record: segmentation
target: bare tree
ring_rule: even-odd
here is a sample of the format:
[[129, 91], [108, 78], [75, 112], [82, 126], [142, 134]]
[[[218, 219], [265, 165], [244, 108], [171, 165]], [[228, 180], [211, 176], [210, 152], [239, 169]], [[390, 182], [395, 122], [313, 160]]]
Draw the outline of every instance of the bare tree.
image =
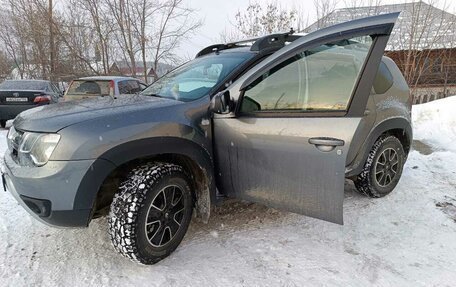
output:
[[57, 1], [47, 0], [0, 0], [3, 9], [0, 14], [3, 19], [0, 23], [0, 51], [10, 59], [19, 70], [20, 77], [35, 77], [56, 79], [63, 76], [68, 77], [85, 74], [108, 74], [113, 60], [125, 59], [131, 68], [132, 75], [136, 74], [137, 59], [142, 60], [143, 68], [142, 73], [146, 81], [149, 68], [158, 71], [160, 61], [174, 64], [183, 60], [175, 53], [181, 43], [201, 26], [201, 21], [194, 19], [194, 10], [186, 6], [184, 0], [64, 0], [58, 2], [56, 7], [51, 6]]
[[[65, 9], [64, 19], [60, 25], [56, 25], [55, 30], [59, 38], [66, 47], [67, 53], [65, 56], [65, 61], [68, 65], [73, 68], [71, 72], [67, 71], [68, 74], [75, 74], [77, 75], [86, 73], [95, 74], [106, 74], [109, 68], [107, 60], [108, 56], [105, 47], [106, 34], [102, 33], [103, 27], [95, 27], [98, 22], [93, 20], [92, 14], [96, 17], [97, 13], [91, 14], [90, 9], [94, 7], [82, 2], [79, 0], [69, 0], [67, 9]], [[101, 67], [98, 66], [101, 61]], [[98, 56], [93, 57], [96, 53]]]
[[150, 48], [153, 53], [153, 69], [154, 79], [158, 78], [157, 74], [159, 63], [163, 61], [170, 63], [177, 63], [182, 60], [175, 53], [182, 41], [186, 39], [194, 33], [202, 26], [202, 20], [195, 20], [193, 16], [195, 10], [186, 6], [185, 5], [183, 0], [166, 0], [160, 5], [162, 6], [159, 21], [154, 23], [155, 28], [151, 31], [150, 35], [151, 43]]
[[288, 31], [292, 28], [299, 29], [298, 25], [302, 25], [304, 17], [303, 17], [302, 13], [298, 13], [297, 9], [294, 8], [289, 10], [281, 8], [276, 2], [273, 2], [263, 5], [258, 2], [251, 2], [247, 7], [244, 12], [238, 11], [236, 15], [235, 14], [234, 30], [226, 30], [220, 34], [223, 41], [228, 41], [243, 38], [255, 37], [276, 32], [281, 32]]
[[4, 49], [6, 54], [13, 62], [15, 67], [18, 69], [20, 78], [24, 78], [25, 68], [26, 70], [25, 64], [27, 61], [27, 54], [25, 50], [25, 45], [23, 42], [24, 38], [19, 35], [19, 31], [15, 29], [13, 20], [11, 14], [7, 12], [3, 12], [0, 17], [4, 20], [0, 22], [0, 38], [3, 44]]
[[117, 33], [115, 33], [117, 41], [130, 65], [131, 71], [133, 76], [136, 76], [136, 59], [135, 55], [139, 48], [138, 44], [135, 40], [135, 31], [133, 27], [133, 23], [135, 22], [137, 15], [133, 12], [132, 1], [128, 0], [106, 0], [106, 3], [109, 9], [109, 12], [113, 17], [115, 21]]
[[337, 2], [336, 0], [314, 0], [314, 5], [316, 13], [317, 19], [317, 29], [319, 29], [327, 26], [328, 25], [327, 21], [330, 14], [333, 13], [336, 8]]

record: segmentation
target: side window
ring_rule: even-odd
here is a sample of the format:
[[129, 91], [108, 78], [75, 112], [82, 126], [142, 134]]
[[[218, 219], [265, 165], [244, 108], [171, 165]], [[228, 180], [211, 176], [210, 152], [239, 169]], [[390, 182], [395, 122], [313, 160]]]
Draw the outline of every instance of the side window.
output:
[[138, 93], [142, 91], [142, 90], [138, 81], [131, 80], [129, 81], [128, 81], [130, 92], [128, 93], [133, 94]]
[[129, 94], [130, 92], [129, 93], [128, 81], [119, 81], [118, 84], [119, 93], [122, 94]]
[[356, 83], [373, 40], [369, 37], [361, 37], [326, 44], [300, 53], [276, 66], [262, 75], [246, 88], [241, 106], [241, 112], [272, 111], [343, 111], [347, 110]]
[[373, 87], [376, 94], [382, 94], [386, 92], [393, 84], [394, 80], [392, 75], [390, 71], [384, 62], [382, 62], [384, 61], [380, 62], [379, 69], [377, 73], [376, 77], [374, 81]]
[[120, 81], [118, 84], [119, 92], [122, 94], [133, 94], [141, 92], [141, 90], [142, 90], [138, 81], [132, 80], [127, 80], [125, 81]]

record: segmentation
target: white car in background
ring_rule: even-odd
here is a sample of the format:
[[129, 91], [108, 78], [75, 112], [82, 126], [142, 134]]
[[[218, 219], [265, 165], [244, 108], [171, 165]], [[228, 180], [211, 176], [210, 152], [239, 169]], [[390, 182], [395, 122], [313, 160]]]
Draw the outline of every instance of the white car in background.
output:
[[72, 81], [65, 93], [64, 97], [64, 101], [67, 101], [81, 99], [97, 96], [114, 96], [122, 94], [136, 94], [145, 89], [147, 85], [138, 79], [130, 77], [114, 76], [95, 76], [91, 77], [86, 77], [75, 80]]

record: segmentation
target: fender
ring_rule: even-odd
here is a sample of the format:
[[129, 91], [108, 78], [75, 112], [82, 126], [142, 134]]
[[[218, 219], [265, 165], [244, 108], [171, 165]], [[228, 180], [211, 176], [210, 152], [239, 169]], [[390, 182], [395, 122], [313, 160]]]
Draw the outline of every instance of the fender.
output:
[[401, 117], [396, 117], [387, 119], [381, 122], [374, 127], [366, 139], [357, 155], [353, 161], [351, 165], [346, 168], [346, 177], [350, 177], [358, 175], [362, 170], [367, 159], [369, 153], [376, 140], [384, 133], [388, 131], [388, 130], [399, 129], [403, 130], [410, 146], [412, 142], [413, 134], [411, 125], [409, 120], [405, 118]]
[[112, 148], [101, 155], [92, 165], [83, 178], [77, 192], [75, 200], [74, 208], [79, 209], [92, 208], [99, 190], [105, 179], [119, 166], [133, 160], [144, 157], [149, 157], [162, 154], [176, 154], [185, 156], [193, 160], [200, 168], [206, 177], [207, 187], [200, 196], [202, 200], [209, 200], [209, 202], [202, 202], [206, 209], [202, 217], [205, 222], [209, 216], [210, 204], [215, 202], [216, 194], [215, 183], [213, 173], [213, 162], [209, 151], [194, 142], [184, 138], [168, 137], [152, 137], [133, 141], [121, 144]]

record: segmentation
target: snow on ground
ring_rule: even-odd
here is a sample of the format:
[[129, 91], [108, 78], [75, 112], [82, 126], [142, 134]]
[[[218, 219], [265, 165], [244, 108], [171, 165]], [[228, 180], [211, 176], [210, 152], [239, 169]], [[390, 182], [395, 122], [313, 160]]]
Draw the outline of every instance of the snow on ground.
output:
[[[218, 209], [207, 225], [194, 222], [180, 247], [168, 258], [153, 266], [139, 266], [115, 253], [109, 242], [106, 219], [97, 219], [86, 229], [57, 229], [45, 226], [31, 218], [15, 201], [9, 193], [0, 193], [0, 286], [7, 286], [263, 286], [313, 286], [317, 285], [346, 286], [455, 286], [456, 280], [456, 151], [453, 144], [456, 140], [455, 123], [456, 97], [417, 106], [413, 115], [415, 134], [423, 145], [430, 144], [430, 154], [426, 155], [415, 150], [411, 151], [401, 180], [393, 193], [383, 199], [372, 199], [357, 194], [352, 184], [347, 182], [344, 209], [345, 225], [341, 226], [290, 213], [280, 212], [254, 204], [230, 202]], [[6, 131], [0, 131], [0, 153], [4, 153]]]
[[456, 152], [456, 146], [455, 142], [456, 138], [456, 112], [455, 97], [450, 97], [420, 105], [415, 105], [413, 109], [414, 139], [426, 142], [439, 150], [448, 150]]

